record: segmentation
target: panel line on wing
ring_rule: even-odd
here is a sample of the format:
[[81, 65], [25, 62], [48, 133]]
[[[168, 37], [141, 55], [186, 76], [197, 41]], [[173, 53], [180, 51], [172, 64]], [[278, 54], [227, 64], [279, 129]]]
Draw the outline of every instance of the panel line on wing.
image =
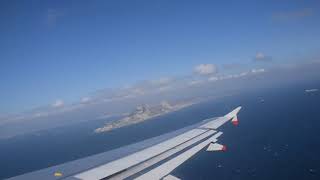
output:
[[109, 176], [122, 170], [126, 169], [144, 161], [157, 155], [173, 147], [201, 134], [205, 132], [206, 132], [206, 130], [198, 129], [193, 129], [191, 130], [186, 132], [178, 136], [141, 151], [137, 152], [125, 157], [111, 162], [95, 168], [89, 170], [76, 175], [74, 177], [81, 179], [101, 179]]
[[223, 133], [221, 132], [218, 133], [205, 140], [193, 147], [175, 157], [176, 158], [171, 159], [155, 168], [136, 178], [134, 179], [137, 180], [143, 180], [156, 179], [160, 179], [172, 172], [173, 170], [187, 160], [206, 146], [210, 143], [212, 142], [216, 142], [218, 137]]
[[207, 130], [207, 131], [182, 143], [177, 145], [177, 146], [171, 148], [166, 151], [155, 156], [132, 167], [128, 168], [127, 170], [105, 178], [106, 179], [123, 179], [133, 175], [162, 161], [182, 151], [204, 139], [214, 134], [217, 131], [211, 130]]

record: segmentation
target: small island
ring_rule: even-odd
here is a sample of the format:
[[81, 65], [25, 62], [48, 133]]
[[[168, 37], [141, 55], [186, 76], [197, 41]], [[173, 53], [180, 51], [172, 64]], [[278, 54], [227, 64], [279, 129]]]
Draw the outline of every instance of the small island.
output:
[[137, 107], [134, 111], [127, 116], [121, 119], [106, 123], [103, 127], [98, 128], [93, 132], [98, 133], [106, 132], [108, 131], [126, 126], [139, 123], [153, 118], [159, 116], [166, 114], [170, 112], [173, 112], [192, 105], [195, 103], [191, 102], [183, 102], [177, 103], [173, 105], [169, 104], [167, 101], [163, 101], [158, 105], [153, 106], [145, 105], [141, 105]]

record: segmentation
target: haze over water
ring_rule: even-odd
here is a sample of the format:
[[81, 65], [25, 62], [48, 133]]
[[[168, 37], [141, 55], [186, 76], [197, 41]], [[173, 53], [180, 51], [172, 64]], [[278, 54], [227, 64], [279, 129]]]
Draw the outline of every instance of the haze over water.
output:
[[258, 90], [209, 101], [138, 124], [126, 127], [102, 134], [94, 134], [93, 130], [108, 120], [102, 120], [78, 124], [73, 126], [58, 128], [36, 133], [26, 136], [22, 136], [0, 141], [1, 148], [0, 153], [0, 179], [5, 178], [69, 161], [129, 144], [195, 123], [206, 118], [223, 115], [238, 105], [244, 106], [239, 115], [240, 123], [238, 127], [234, 127], [231, 123], [224, 125], [221, 130], [225, 133], [219, 138], [219, 143], [227, 145], [228, 149], [225, 153], [220, 152], [210, 153], [202, 151], [175, 170], [172, 174], [182, 179], [212, 179], [212, 177], [219, 179], [318, 179], [320, 171], [320, 158], [317, 154], [320, 150], [320, 143], [318, 137], [318, 131], [320, 127], [318, 112], [320, 105], [320, 92], [307, 93], [303, 90], [307, 87], [320, 87], [320, 82], [312, 82], [265, 90]]

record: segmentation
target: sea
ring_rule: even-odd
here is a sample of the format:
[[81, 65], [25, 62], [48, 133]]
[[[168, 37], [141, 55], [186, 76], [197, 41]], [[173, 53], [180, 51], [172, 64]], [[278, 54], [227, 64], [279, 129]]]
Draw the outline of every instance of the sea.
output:
[[92, 131], [96, 128], [100, 127], [107, 121], [113, 120], [117, 117], [106, 119], [89, 121], [69, 126], [62, 127], [7, 139], [0, 140], [0, 180], [10, 177], [92, 155], [130, 144], [196, 123], [207, 118], [224, 115], [239, 105], [243, 106], [238, 116], [240, 122], [238, 126], [234, 126], [230, 123], [222, 126], [220, 130], [224, 133], [219, 139], [219, 143], [227, 146], [227, 152], [208, 152], [202, 150], [175, 170], [171, 174], [182, 179], [217, 179], [221, 180], [228, 179], [255, 179], [265, 180], [276, 179], [320, 179], [320, 92], [305, 92], [305, 89], [320, 88], [320, 82], [306, 82], [268, 88], [257, 88], [236, 94], [208, 100], [204, 102], [137, 124], [118, 129], [105, 133], [97, 134]]

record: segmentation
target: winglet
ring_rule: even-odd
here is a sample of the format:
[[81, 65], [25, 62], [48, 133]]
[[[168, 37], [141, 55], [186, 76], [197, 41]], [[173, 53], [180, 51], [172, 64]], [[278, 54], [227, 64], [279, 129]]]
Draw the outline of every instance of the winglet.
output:
[[238, 113], [242, 107], [240, 106], [236, 108], [232, 111], [224, 116], [224, 117], [228, 117], [226, 118], [231, 119], [237, 116]]
[[224, 116], [228, 118], [228, 119], [232, 119], [231, 121], [234, 126], [238, 126], [239, 123], [237, 115], [241, 108], [241, 106], [238, 107], [231, 112]]

